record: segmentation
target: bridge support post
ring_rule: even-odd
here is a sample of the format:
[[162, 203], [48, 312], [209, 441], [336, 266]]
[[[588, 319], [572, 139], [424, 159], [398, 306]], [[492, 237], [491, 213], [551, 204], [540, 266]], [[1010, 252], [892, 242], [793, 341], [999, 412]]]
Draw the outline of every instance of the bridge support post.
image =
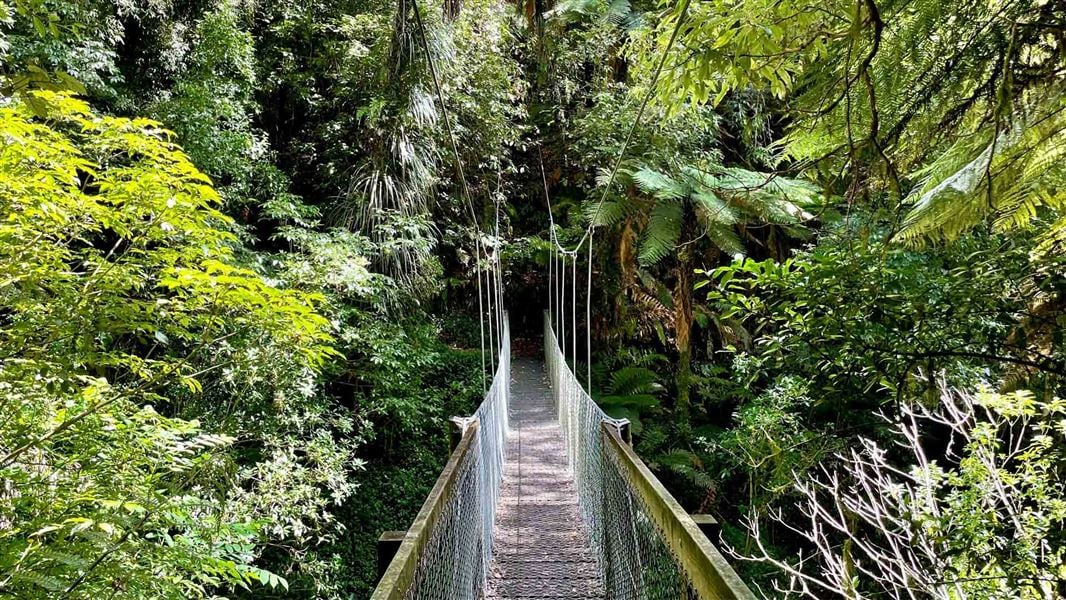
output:
[[721, 525], [711, 514], [692, 514], [691, 517], [696, 524], [706, 537], [712, 542], [716, 542], [721, 532]]
[[467, 429], [477, 419], [474, 417], [456, 417], [450, 417], [449, 424], [449, 452], [453, 452], [456, 448], [461, 440]]
[[407, 531], [400, 531], [390, 530], [382, 533], [377, 542], [377, 577], [379, 581], [382, 577], [398, 551], [406, 535]]
[[632, 446], [632, 438], [631, 425], [629, 419], [614, 419], [608, 423], [618, 431], [619, 436], [627, 445]]

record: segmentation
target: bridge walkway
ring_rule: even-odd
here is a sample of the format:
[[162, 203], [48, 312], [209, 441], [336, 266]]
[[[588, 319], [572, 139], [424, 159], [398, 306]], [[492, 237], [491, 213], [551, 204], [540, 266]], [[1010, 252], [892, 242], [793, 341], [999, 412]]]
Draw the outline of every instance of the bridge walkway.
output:
[[604, 587], [585, 531], [574, 480], [567, 467], [566, 446], [553, 403], [548, 377], [543, 361], [531, 359], [514, 359], [511, 373], [510, 434], [507, 442], [501, 491], [494, 534], [495, 546], [494, 559], [484, 597], [493, 600], [514, 600], [550, 598], [605, 598]]

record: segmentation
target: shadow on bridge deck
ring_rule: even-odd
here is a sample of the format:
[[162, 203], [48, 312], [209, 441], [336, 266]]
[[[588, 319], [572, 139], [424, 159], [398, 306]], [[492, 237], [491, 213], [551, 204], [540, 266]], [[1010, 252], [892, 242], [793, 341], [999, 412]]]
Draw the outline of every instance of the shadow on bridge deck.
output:
[[568, 471], [564, 437], [556, 417], [544, 362], [525, 358], [513, 360], [511, 376], [510, 433], [507, 444], [501, 494], [494, 534], [495, 558], [484, 598], [495, 600], [511, 600], [541, 598], [605, 598], [604, 589], [584, 527], [574, 480]]

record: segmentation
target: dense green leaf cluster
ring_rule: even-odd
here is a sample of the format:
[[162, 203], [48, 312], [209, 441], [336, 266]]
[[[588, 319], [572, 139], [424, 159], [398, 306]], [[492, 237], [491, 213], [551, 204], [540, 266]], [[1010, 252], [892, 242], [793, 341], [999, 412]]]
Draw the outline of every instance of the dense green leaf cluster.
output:
[[[279, 368], [313, 373], [333, 355], [328, 322], [315, 311], [323, 297], [275, 287], [236, 263], [225, 217], [207, 177], [193, 166], [157, 122], [101, 116], [71, 97], [43, 92], [36, 95], [49, 117], [39, 120], [26, 102], [0, 108], [0, 187], [3, 191], [0, 262], [3, 364], [0, 373], [5, 418], [0, 429], [0, 463], [6, 488], [1, 508], [6, 526], [0, 539], [3, 589], [26, 598], [52, 593], [78, 598], [120, 593], [125, 597], [164, 598], [208, 597], [215, 586], [288, 585], [283, 578], [253, 565], [256, 545], [280, 525], [260, 504], [243, 501], [243, 496], [268, 494], [272, 483], [252, 476], [270, 467], [270, 442], [264, 430], [208, 418], [209, 430], [179, 407], [183, 395], [202, 396], [220, 368], [232, 374], [254, 367], [255, 356], [245, 350], [250, 339], [269, 338]], [[237, 442], [264, 445], [262, 460], [242, 460]], [[348, 462], [348, 454], [332, 450], [298, 461], [313, 470], [319, 457]], [[293, 507], [295, 524], [310, 517], [304, 507]]]
[[[3, 3], [0, 45], [4, 102], [5, 204], [0, 353], [7, 391], [0, 451], [13, 454], [3, 474], [5, 489], [36, 489], [5, 494], [0, 590], [31, 597], [92, 596], [141, 598], [215, 596], [334, 598], [364, 595], [375, 580], [373, 549], [380, 528], [404, 528], [444, 460], [444, 418], [469, 412], [480, 388], [477, 353], [446, 346], [434, 311], [447, 300], [460, 328], [447, 336], [478, 346], [476, 321], [462, 320], [473, 285], [473, 233], [410, 5], [362, 1], [331, 3], [45, 1]], [[509, 54], [515, 42], [507, 14], [492, 2], [473, 2], [452, 15], [435, 6], [420, 7], [479, 217], [484, 221], [521, 130], [523, 83]], [[418, 209], [394, 214], [379, 209], [360, 178], [376, 160], [407, 193], [399, 200]], [[388, 525], [363, 509], [399, 506]], [[74, 92], [94, 107], [68, 96], [42, 95], [37, 90]], [[348, 220], [346, 216], [375, 211], [371, 221]]]

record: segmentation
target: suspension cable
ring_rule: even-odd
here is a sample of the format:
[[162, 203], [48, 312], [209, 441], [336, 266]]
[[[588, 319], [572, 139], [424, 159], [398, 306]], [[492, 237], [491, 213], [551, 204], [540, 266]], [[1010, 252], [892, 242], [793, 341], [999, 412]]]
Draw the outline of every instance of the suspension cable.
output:
[[[566, 265], [565, 258], [556, 247], [552, 255], [560, 262], [555, 264], [555, 293], [557, 297], [555, 299], [555, 337], [561, 337], [563, 334], [563, 300], [566, 296], [566, 292], [563, 288], [563, 270]], [[551, 243], [555, 243], [554, 236]]]
[[[554, 269], [556, 250], [562, 248], [557, 240], [552, 207], [542, 156], [541, 148], [538, 143], [538, 162], [542, 181], [542, 185], [549, 216], [549, 241], [551, 248], [549, 255], [549, 313], [551, 317], [553, 329], [558, 333], [556, 313], [556, 309], [561, 310], [561, 305], [559, 301], [557, 288], [553, 275], [558, 274], [558, 270]], [[556, 296], [554, 303], [552, 300], [552, 296]]]
[[475, 265], [477, 272], [479, 324], [482, 362], [482, 383], [483, 393], [487, 393], [485, 361], [485, 353], [484, 310], [480, 260], [482, 255], [480, 242], [481, 232], [476, 213], [473, 207], [470, 193], [457, 143], [451, 125], [451, 121], [441, 88], [433, 56], [429, 49], [426, 31], [420, 12], [417, 0], [411, 0], [412, 7], [434, 89], [440, 106], [445, 126], [456, 161], [456, 166], [462, 187], [462, 194], [475, 230]]
[[573, 252], [572, 282], [573, 298], [571, 304], [572, 330], [571, 332], [573, 361], [575, 371], [577, 368], [578, 361], [577, 354], [577, 322], [576, 318], [577, 294], [577, 269], [579, 245]]
[[592, 285], [593, 239], [593, 235], [591, 232], [589, 237], [588, 260], [588, 267], [586, 305], [586, 356], [587, 360], [586, 377], [586, 390], [591, 398], [592, 394], [591, 365], [592, 361], [591, 348], [591, 319]]
[[[555, 259], [554, 250], [554, 246], [549, 248], [548, 259], [548, 300], [549, 316], [554, 323], [554, 298], [555, 293], [554, 286], [554, 265]], [[551, 230], [549, 233], [549, 238], [554, 234]]]
[[680, 0], [680, 6], [678, 18], [667, 44], [661, 56], [637, 114], [624, 141], [620, 151], [611, 170], [609, 178], [604, 188], [588, 227], [578, 246], [590, 236], [605, 201], [634, 134], [641, 121], [646, 108], [655, 92], [655, 87], [669, 55], [671, 49], [675, 42], [688, 10], [691, 0]]
[[497, 364], [494, 331], [495, 312], [494, 311], [494, 287], [492, 273], [492, 260], [486, 246], [486, 252], [487, 264], [484, 270], [484, 274], [486, 282], [486, 301], [487, 309], [486, 319], [488, 323], [489, 360], [490, 372], [495, 373]]
[[566, 264], [565, 263], [566, 255], [560, 255], [560, 279], [559, 277], [561, 291], [560, 310], [560, 330], [562, 343], [561, 344], [562, 348], [563, 362], [566, 363], [565, 345], [566, 333], [565, 304], [566, 296], [565, 273]]
[[495, 265], [497, 300], [496, 304], [497, 308], [497, 329], [500, 333], [500, 343], [502, 348], [504, 324], [504, 296], [502, 266], [502, 238], [500, 234], [500, 215], [501, 203], [503, 199], [502, 192], [502, 176], [497, 169], [498, 182], [496, 198], [494, 202], [495, 210], [495, 237], [494, 241], [495, 245]]

